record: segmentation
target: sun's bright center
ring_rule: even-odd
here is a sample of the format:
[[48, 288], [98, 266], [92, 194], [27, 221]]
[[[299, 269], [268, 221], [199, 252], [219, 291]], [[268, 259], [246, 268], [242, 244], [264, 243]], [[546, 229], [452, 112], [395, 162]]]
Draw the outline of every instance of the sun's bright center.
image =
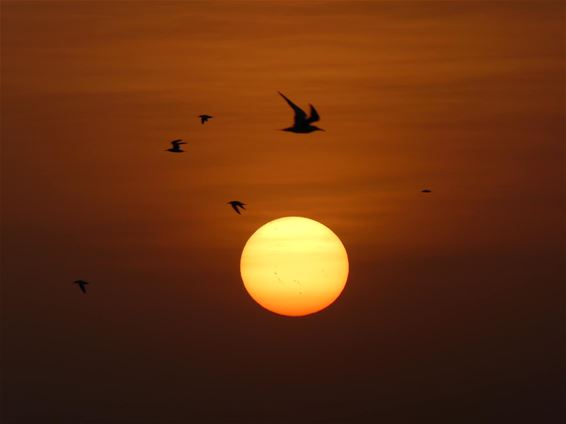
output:
[[340, 239], [327, 227], [316, 221], [301, 217], [285, 217], [270, 222], [262, 226], [250, 237], [243, 250], [241, 258], [241, 275], [246, 289], [253, 299], [266, 309], [282, 315], [299, 316], [315, 313], [325, 308], [335, 301], [344, 288], [347, 280], [349, 267], [347, 253]]

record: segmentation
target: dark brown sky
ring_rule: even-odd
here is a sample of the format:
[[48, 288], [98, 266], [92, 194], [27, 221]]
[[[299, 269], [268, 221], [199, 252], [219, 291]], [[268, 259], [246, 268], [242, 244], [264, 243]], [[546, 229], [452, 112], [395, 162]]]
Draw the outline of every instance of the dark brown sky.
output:
[[[565, 9], [563, 1], [223, 1], [2, 1], [2, 222], [4, 423], [33, 423], [413, 423], [431, 420], [442, 423], [562, 422], [565, 243]], [[246, 240], [264, 222], [287, 215], [307, 216], [328, 225], [344, 242], [350, 258], [350, 279], [339, 301], [319, 314], [297, 320], [266, 313], [245, 292], [239, 276], [239, 256]], [[321, 113], [323, 133], [296, 135], [275, 130], [288, 126], [292, 115], [277, 89], [305, 107], [311, 101]], [[174, 137], [188, 141], [184, 155], [172, 155], [163, 151]], [[248, 213], [238, 216], [224, 203], [235, 198], [249, 203]], [[94, 282], [85, 297], [70, 282], [79, 278]], [[204, 112], [217, 117], [202, 127], [195, 116]]]

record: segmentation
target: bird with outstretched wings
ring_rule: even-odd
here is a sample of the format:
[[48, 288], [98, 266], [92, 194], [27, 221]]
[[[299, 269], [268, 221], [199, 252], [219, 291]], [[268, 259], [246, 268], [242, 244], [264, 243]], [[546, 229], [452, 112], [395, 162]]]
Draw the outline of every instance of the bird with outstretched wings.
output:
[[239, 209], [240, 208], [244, 210], [246, 210], [245, 208], [246, 204], [241, 202], [242, 201], [229, 201], [231, 202], [227, 202], [228, 205], [229, 203], [236, 213], [241, 214], [241, 213]]
[[171, 140], [172, 147], [165, 150], [167, 151], [175, 153], [180, 153], [185, 152], [181, 149], [180, 145], [184, 144], [188, 144], [181, 139], [177, 139], [172, 141]]
[[85, 281], [81, 280], [78, 280], [74, 281], [74, 284], [77, 284], [82, 292], [85, 294], [86, 294], [86, 285], [90, 284], [89, 283]]
[[309, 104], [310, 110], [309, 116], [307, 116], [306, 112], [298, 106], [283, 94], [280, 92], [278, 92], [281, 96], [294, 111], [294, 123], [292, 127], [285, 128], [284, 131], [299, 133], [309, 133], [315, 131], [325, 131], [311, 124], [320, 120], [320, 116], [315, 108], [312, 104]]

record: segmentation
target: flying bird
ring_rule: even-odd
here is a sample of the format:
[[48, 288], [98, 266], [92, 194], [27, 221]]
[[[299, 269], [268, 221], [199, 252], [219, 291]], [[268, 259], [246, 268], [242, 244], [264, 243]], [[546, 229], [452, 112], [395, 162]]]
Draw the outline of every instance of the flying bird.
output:
[[78, 280], [74, 281], [74, 284], [78, 284], [79, 287], [81, 291], [85, 294], [86, 294], [86, 285], [90, 283], [87, 282], [82, 280]]
[[198, 116], [201, 120], [201, 124], [207, 123], [206, 122], [210, 119], [214, 117], [206, 114], [202, 114]]
[[429, 189], [422, 189], [421, 192], [424, 193], [430, 193], [433, 191]]
[[227, 204], [230, 204], [233, 209], [234, 209], [236, 213], [241, 214], [240, 210], [238, 208], [245, 210], [245, 205], [247, 204], [240, 202], [242, 201], [229, 201], [231, 202], [227, 202]]
[[182, 144], [188, 144], [180, 139], [175, 140], [171, 141], [171, 143], [173, 147], [165, 150], [167, 151], [175, 153], [181, 153], [185, 151], [180, 148], [181, 143]]
[[310, 133], [316, 131], [324, 131], [324, 130], [316, 126], [310, 124], [320, 120], [320, 116], [312, 104], [309, 104], [310, 108], [310, 116], [307, 117], [306, 113], [289, 99], [284, 95], [280, 92], [278, 92], [293, 110], [295, 114], [294, 119], [294, 123], [292, 127], [284, 128], [283, 131], [298, 133]]

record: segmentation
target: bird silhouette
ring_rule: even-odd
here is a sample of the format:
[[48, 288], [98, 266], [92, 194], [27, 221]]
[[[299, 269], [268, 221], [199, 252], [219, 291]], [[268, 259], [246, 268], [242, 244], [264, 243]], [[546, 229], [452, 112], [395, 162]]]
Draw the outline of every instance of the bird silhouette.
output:
[[247, 204], [240, 202], [242, 201], [229, 201], [231, 202], [227, 202], [227, 204], [230, 204], [233, 209], [234, 209], [236, 213], [241, 214], [240, 210], [238, 208], [245, 210], [245, 205]]
[[424, 193], [430, 193], [433, 191], [429, 189], [422, 189], [421, 192]]
[[306, 113], [289, 99], [284, 95], [280, 92], [278, 92], [293, 110], [295, 114], [294, 119], [294, 123], [292, 127], [284, 128], [283, 131], [298, 133], [310, 133], [316, 131], [324, 131], [324, 130], [316, 126], [310, 124], [320, 120], [320, 116], [312, 104], [309, 104], [310, 108], [310, 116], [307, 117]]
[[207, 123], [206, 122], [210, 119], [214, 117], [206, 114], [202, 114], [198, 116], [201, 120], [201, 124]]
[[81, 291], [85, 294], [86, 294], [86, 285], [90, 283], [87, 282], [82, 280], [78, 280], [74, 281], [74, 284], [78, 284], [79, 287]]
[[188, 144], [180, 139], [175, 140], [171, 141], [171, 143], [173, 147], [165, 150], [167, 151], [175, 153], [181, 153], [185, 151], [180, 148], [181, 143], [182, 144]]

